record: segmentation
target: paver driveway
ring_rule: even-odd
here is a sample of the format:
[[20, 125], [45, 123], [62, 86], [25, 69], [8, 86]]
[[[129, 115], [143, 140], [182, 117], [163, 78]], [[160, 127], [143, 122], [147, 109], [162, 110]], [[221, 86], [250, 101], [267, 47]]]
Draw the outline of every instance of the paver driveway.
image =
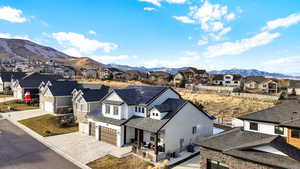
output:
[[0, 120], [0, 168], [3, 169], [80, 169], [76, 165], [65, 159], [38, 141], [10, 122], [6, 120]]

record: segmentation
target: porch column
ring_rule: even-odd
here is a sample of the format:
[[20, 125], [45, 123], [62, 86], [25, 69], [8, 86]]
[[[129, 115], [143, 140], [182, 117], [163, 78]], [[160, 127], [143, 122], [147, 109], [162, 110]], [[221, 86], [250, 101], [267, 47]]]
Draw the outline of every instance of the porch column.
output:
[[140, 130], [138, 129], [136, 129], [137, 133], [137, 142], [138, 148], [141, 148], [140, 137]]
[[158, 154], [158, 133], [155, 133], [154, 144], [154, 150], [156, 157], [156, 163], [158, 160], [158, 156], [157, 158]]

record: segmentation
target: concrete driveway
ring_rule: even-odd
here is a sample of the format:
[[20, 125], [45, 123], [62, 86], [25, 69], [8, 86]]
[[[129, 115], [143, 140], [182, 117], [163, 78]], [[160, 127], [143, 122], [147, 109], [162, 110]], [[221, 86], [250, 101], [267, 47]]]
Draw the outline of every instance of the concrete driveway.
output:
[[73, 159], [78, 161], [84, 164], [86, 164], [97, 159], [109, 154], [114, 154], [112, 155], [118, 154], [121, 156], [130, 152], [132, 150], [125, 147], [126, 148], [119, 148], [115, 146], [96, 140], [94, 137], [85, 135], [85, 134], [79, 132], [76, 132], [68, 134], [53, 136], [45, 138], [47, 142], [53, 145], [60, 150], [72, 157]]
[[2, 113], [1, 115], [5, 118], [9, 119], [9, 120], [17, 122], [17, 121], [30, 118], [43, 115], [48, 114], [50, 114], [46, 112], [39, 109], [35, 109], [33, 110], [18, 111], [12, 112]]
[[197, 156], [177, 166], [172, 169], [200, 169], [200, 155], [197, 155]]
[[0, 98], [0, 102], [4, 102], [14, 100], [18, 100], [16, 98], [12, 97], [2, 97], [4, 98]]
[[80, 169], [76, 165], [67, 160], [50, 149], [35, 139], [13, 124], [7, 120], [0, 120], [0, 168], [3, 169]]

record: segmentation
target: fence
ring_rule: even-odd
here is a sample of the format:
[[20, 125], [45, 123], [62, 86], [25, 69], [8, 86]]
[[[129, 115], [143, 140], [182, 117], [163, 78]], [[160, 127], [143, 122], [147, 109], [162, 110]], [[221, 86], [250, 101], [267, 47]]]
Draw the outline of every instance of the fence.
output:
[[276, 95], [266, 95], [260, 94], [244, 93], [231, 93], [231, 96], [244, 98], [256, 100], [269, 101], [275, 101], [279, 100], [280, 96], [280, 94]]

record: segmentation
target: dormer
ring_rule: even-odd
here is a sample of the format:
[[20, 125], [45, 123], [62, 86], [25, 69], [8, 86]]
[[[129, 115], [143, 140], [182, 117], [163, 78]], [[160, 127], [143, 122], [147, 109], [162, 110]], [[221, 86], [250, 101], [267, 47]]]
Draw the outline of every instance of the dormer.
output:
[[168, 112], [161, 112], [157, 109], [154, 107], [155, 108], [151, 109], [150, 114], [150, 118], [154, 119], [159, 120], [163, 119], [165, 116], [166, 114], [167, 116]]

